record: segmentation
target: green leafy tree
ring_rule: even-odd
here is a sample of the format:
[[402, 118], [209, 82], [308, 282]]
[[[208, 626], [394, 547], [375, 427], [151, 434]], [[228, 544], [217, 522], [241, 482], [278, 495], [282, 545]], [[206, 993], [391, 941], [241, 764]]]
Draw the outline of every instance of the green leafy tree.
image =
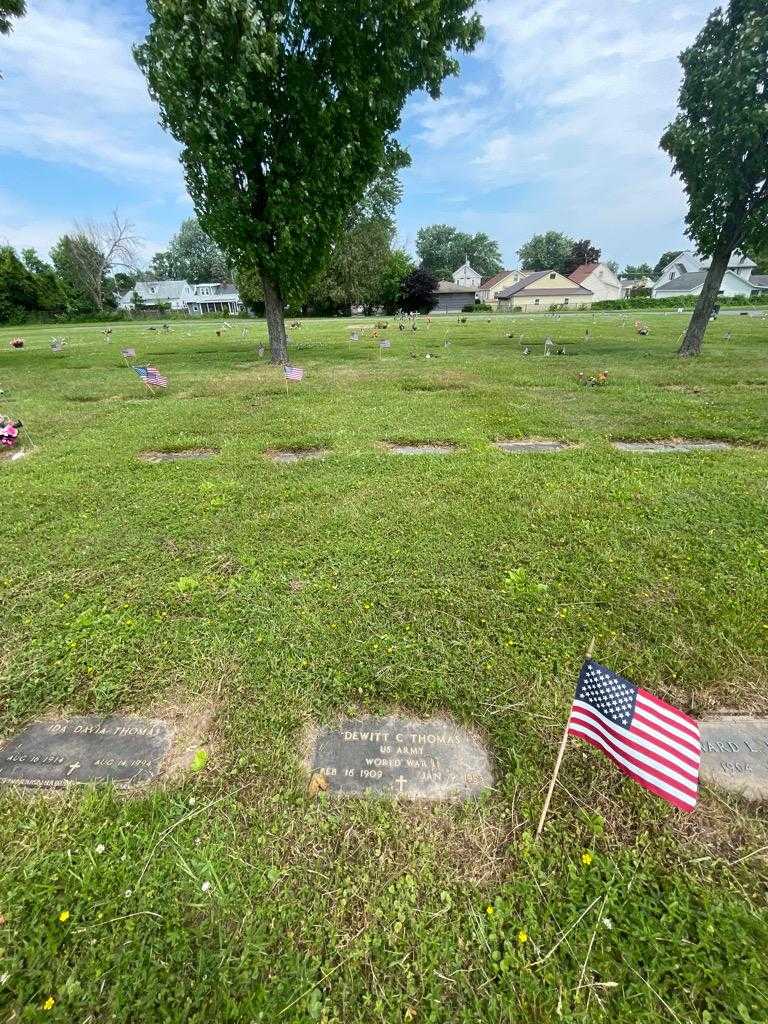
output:
[[556, 270], [562, 273], [570, 257], [576, 242], [561, 232], [552, 231], [541, 234], [534, 234], [518, 251], [521, 269], [533, 271], [544, 270]]
[[619, 263], [614, 259], [610, 259], [605, 261], [606, 265], [614, 272], [617, 276], [619, 272]]
[[37, 309], [37, 292], [34, 275], [26, 268], [12, 247], [6, 246], [0, 248], [0, 322], [24, 316], [27, 312]]
[[409, 255], [404, 250], [395, 250], [389, 253], [375, 287], [376, 291], [374, 304], [382, 307], [386, 313], [391, 314], [395, 312], [402, 306], [404, 282], [415, 268]]
[[232, 276], [225, 255], [213, 239], [203, 230], [197, 218], [193, 217], [184, 220], [177, 234], [173, 236], [166, 251], [156, 253], [150, 266], [150, 270], [157, 279], [185, 280], [193, 284], [229, 281]]
[[459, 231], [454, 227], [446, 224], [435, 224], [419, 229], [416, 236], [416, 250], [421, 266], [435, 274], [438, 279], [450, 280], [454, 272], [467, 260], [474, 269], [484, 277], [490, 276], [503, 269], [501, 254], [498, 243], [482, 232], [473, 235]]
[[574, 243], [568, 257], [564, 262], [562, 272], [567, 276], [574, 272], [580, 266], [590, 263], [599, 263], [601, 258], [601, 250], [593, 245], [590, 239], [582, 239]]
[[650, 275], [654, 281], [658, 279], [664, 269], [674, 260], [681, 255], [682, 250], [666, 251], [661, 255]]
[[[83, 236], [77, 241], [79, 256], [75, 256], [75, 241], [71, 235], [63, 235], [51, 250], [51, 256], [57, 276], [66, 298], [67, 311], [72, 314], [85, 316], [96, 312], [97, 308], [90, 290], [86, 283], [82, 267], [83, 259], [88, 259], [90, 263], [88, 278], [98, 273], [101, 266], [101, 259], [99, 251], [91, 248]], [[105, 294], [108, 290], [108, 282], [104, 276], [101, 287]]]
[[12, 28], [11, 18], [21, 18], [26, 12], [26, 5], [25, 0], [0, 0], [0, 34], [8, 34]]
[[325, 261], [349, 214], [398, 145], [394, 138], [408, 94], [422, 88], [436, 98], [445, 77], [459, 72], [454, 50], [470, 52], [483, 37], [479, 17], [471, 13], [474, 0], [434, 0], [429, 4], [406, 3], [402, 0], [241, 0], [147, 0], [152, 22], [145, 42], [134, 52], [161, 109], [163, 123], [180, 142], [188, 188], [203, 229], [219, 244], [235, 268], [255, 267], [261, 277], [273, 362], [287, 360], [283, 297], [300, 292]]
[[648, 263], [643, 263], [636, 265], [627, 265], [624, 270], [623, 276], [627, 278], [641, 278], [646, 277], [653, 278], [653, 271]]
[[732, 251], [756, 249], [768, 242], [768, 6], [764, 0], [731, 0], [726, 10], [717, 7], [694, 42], [679, 58], [684, 72], [679, 101], [680, 112], [662, 136], [660, 145], [672, 158], [674, 172], [682, 178], [688, 197], [687, 232], [700, 252], [712, 260], [679, 352], [684, 357], [698, 354]]
[[434, 293], [437, 286], [437, 278], [432, 272], [425, 268], [420, 266], [411, 271], [402, 282], [400, 298], [401, 298], [401, 307], [407, 311], [429, 312], [435, 305]]

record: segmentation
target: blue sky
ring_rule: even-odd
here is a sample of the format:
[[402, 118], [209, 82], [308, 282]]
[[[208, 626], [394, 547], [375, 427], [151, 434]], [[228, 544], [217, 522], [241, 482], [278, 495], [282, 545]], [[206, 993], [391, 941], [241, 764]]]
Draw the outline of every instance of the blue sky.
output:
[[[499, 240], [507, 267], [516, 267], [516, 250], [533, 232], [556, 229], [597, 242], [606, 258], [654, 263], [662, 251], [683, 246], [684, 195], [657, 140], [675, 111], [679, 81], [678, 52], [692, 41], [713, 6], [710, 0], [633, 0], [487, 0], [477, 6], [486, 27], [486, 42], [471, 56], [461, 58], [461, 76], [448, 82], [439, 101], [415, 94], [404, 111], [401, 139], [414, 160], [404, 175], [405, 197], [397, 217], [401, 244], [412, 249], [419, 226], [442, 221], [470, 231], [482, 230]], [[0, 37], [0, 240], [19, 247], [34, 246], [42, 253], [76, 221], [106, 219], [115, 207], [135, 224], [149, 258], [192, 212], [173, 140], [164, 134], [131, 56], [131, 43], [142, 37], [148, 20], [143, 0], [28, 0], [29, 12], [10, 37]]]

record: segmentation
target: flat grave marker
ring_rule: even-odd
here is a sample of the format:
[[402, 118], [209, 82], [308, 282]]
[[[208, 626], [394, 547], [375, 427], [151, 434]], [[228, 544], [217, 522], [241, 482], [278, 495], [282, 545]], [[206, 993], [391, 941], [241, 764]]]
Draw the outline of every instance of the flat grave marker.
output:
[[264, 456], [275, 463], [288, 464], [306, 460], [321, 459], [327, 455], [329, 450], [324, 448], [307, 448], [305, 449], [270, 449], [263, 452]]
[[219, 453], [219, 449], [209, 448], [202, 448], [200, 449], [194, 449], [174, 451], [148, 451], [139, 453], [138, 458], [142, 461], [155, 464], [159, 463], [194, 460], [207, 460], [216, 457]]
[[488, 755], [482, 743], [469, 732], [450, 721], [438, 718], [423, 720], [393, 716], [383, 717], [365, 716], [357, 719], [345, 719], [337, 725], [319, 728], [311, 743], [308, 768], [314, 773], [323, 773], [330, 794], [356, 796], [367, 793], [413, 800], [467, 799], [493, 786], [493, 779]]
[[16, 735], [0, 743], [0, 784], [14, 784], [26, 787], [52, 789], [63, 788], [76, 783], [111, 782], [122, 789], [148, 782], [157, 777], [160, 767], [170, 748], [172, 731], [164, 720], [117, 716], [88, 715], [32, 722]]
[[749, 800], [768, 800], [768, 720], [744, 716], [723, 716], [700, 721], [702, 752], [700, 774], [702, 780], [712, 785], [740, 795]]
[[636, 442], [622, 441], [616, 441], [612, 442], [613, 447], [620, 451], [639, 453], [686, 453], [696, 451], [724, 451], [732, 449], [732, 445], [726, 442], [703, 440], [681, 440], [673, 439], [664, 441], [640, 441]]
[[542, 453], [548, 453], [565, 451], [574, 446], [563, 442], [547, 440], [522, 439], [518, 440], [504, 440], [495, 442], [495, 447], [505, 452], [513, 454]]
[[432, 443], [428, 442], [420, 443], [415, 442], [411, 443], [388, 443], [387, 448], [391, 454], [402, 455], [446, 455], [455, 453], [457, 450], [457, 446], [449, 443]]

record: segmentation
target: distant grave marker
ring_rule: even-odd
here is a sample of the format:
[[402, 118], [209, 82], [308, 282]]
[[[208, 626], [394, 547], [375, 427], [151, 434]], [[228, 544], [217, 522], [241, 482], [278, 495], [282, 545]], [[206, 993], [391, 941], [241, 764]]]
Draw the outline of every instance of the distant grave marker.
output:
[[125, 717], [88, 715], [55, 720], [32, 722], [18, 734], [0, 744], [0, 783], [36, 788], [63, 788], [74, 783], [109, 782], [124, 788], [148, 782], [155, 778], [170, 748], [171, 732], [166, 722], [160, 720]]
[[322, 774], [329, 793], [354, 796], [370, 793], [413, 800], [428, 799], [467, 799], [492, 786], [493, 781], [488, 754], [480, 741], [466, 730], [449, 721], [438, 718], [423, 720], [395, 716], [383, 717], [366, 716], [361, 718], [343, 720], [337, 727], [322, 727], [312, 739], [309, 766], [313, 774]]
[[723, 451], [732, 449], [732, 445], [726, 442], [703, 440], [681, 440], [674, 439], [662, 441], [640, 441], [636, 442], [622, 441], [612, 442], [614, 448], [620, 451], [639, 453], [686, 453], [696, 451]]
[[142, 461], [150, 463], [161, 463], [194, 460], [207, 460], [216, 457], [219, 453], [219, 449], [209, 448], [202, 448], [200, 449], [194, 449], [174, 451], [148, 451], [139, 453], [138, 458]]
[[567, 450], [573, 446], [563, 442], [546, 440], [523, 439], [519, 440], [506, 440], [495, 442], [495, 447], [510, 454], [533, 453], [544, 453], [559, 452]]
[[400, 455], [444, 455], [453, 454], [457, 449], [457, 445], [450, 443], [411, 442], [409, 443], [391, 443], [387, 445], [389, 453]]
[[702, 756], [700, 773], [703, 781], [751, 800], [768, 800], [768, 719], [761, 719], [744, 716], [723, 716], [700, 722]]
[[304, 460], [321, 459], [325, 457], [328, 453], [328, 449], [319, 448], [287, 449], [270, 449], [263, 452], [264, 456], [271, 461], [278, 463], [293, 463]]

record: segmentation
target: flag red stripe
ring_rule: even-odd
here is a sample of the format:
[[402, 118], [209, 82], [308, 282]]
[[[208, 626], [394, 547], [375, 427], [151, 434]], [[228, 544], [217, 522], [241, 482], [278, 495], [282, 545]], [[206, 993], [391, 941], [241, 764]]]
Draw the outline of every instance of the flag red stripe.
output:
[[680, 747], [681, 751], [685, 751], [689, 756], [695, 759], [700, 758], [700, 740], [694, 741], [680, 736], [644, 712], [644, 710], [636, 705], [632, 721], [632, 725], [654, 736], [658, 736], [666, 740], [671, 744]]
[[659, 698], [642, 688], [638, 688], [638, 695], [651, 703], [655, 704], [661, 710], [665, 710], [672, 718], [684, 720], [679, 724], [687, 723], [691, 728], [692, 733], [698, 735], [699, 727], [697, 721], [693, 718], [667, 702]]
[[699, 743], [699, 731], [698, 726], [692, 728], [685, 720], [678, 720], [660, 711], [657, 705], [648, 701], [639, 693], [636, 700], [636, 708], [662, 726], [679, 735], [683, 739], [695, 745]]
[[698, 781], [699, 764], [679, 757], [676, 751], [670, 749], [666, 744], [660, 743], [651, 744], [642, 737], [633, 736], [631, 729], [627, 731], [615, 726], [592, 709], [574, 705], [572, 715], [576, 714], [589, 719], [602, 731], [608, 733], [621, 747], [629, 752], [634, 750], [645, 755], [673, 774], [684, 776], [694, 781]]
[[633, 716], [629, 729], [617, 725], [587, 702], [574, 700], [572, 711], [578, 708], [598, 717], [602, 723], [613, 729], [614, 733], [621, 737], [632, 738], [645, 747], [655, 746], [659, 748], [663, 757], [664, 753], [680, 759], [683, 767], [688, 766], [697, 774], [700, 764], [700, 747], [693, 751], [687, 744], [682, 744], [676, 739], [667, 740], [666, 736], [659, 731], [645, 726], [638, 728], [637, 715]]
[[629, 763], [629, 759], [611, 749], [606, 737], [578, 723], [569, 724], [568, 731], [601, 750], [627, 775], [646, 788], [683, 810], [690, 811], [696, 806], [696, 796], [687, 794], [671, 785], [663, 776], [659, 776], [645, 768], [636, 767]]
[[614, 752], [623, 756], [636, 768], [650, 773], [654, 776], [667, 781], [696, 793], [698, 782], [698, 771], [684, 770], [674, 764], [667, 759], [659, 756], [631, 740], [616, 735], [613, 729], [592, 716], [578, 714], [575, 722], [572, 714], [571, 721], [576, 725], [591, 729], [599, 733]]

